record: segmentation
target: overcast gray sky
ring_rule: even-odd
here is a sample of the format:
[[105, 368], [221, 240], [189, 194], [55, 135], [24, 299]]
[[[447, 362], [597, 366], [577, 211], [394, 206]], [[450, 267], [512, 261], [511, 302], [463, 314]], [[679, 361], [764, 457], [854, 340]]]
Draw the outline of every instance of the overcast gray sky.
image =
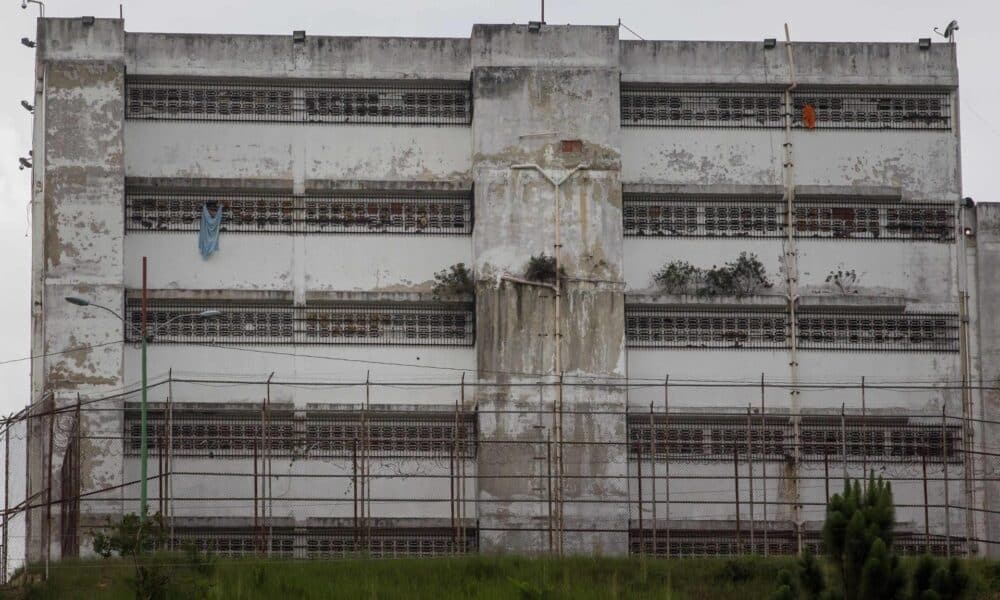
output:
[[[1000, 166], [1000, 113], [991, 109], [1000, 97], [1000, 26], [1000, 2], [985, 0], [838, 0], [834, 2], [803, 1], [673, 0], [547, 0], [547, 22], [555, 24], [616, 24], [619, 19], [646, 39], [753, 40], [783, 36], [782, 24], [789, 21], [794, 41], [912, 41], [933, 35], [932, 30], [958, 18], [961, 28], [957, 35], [961, 78], [961, 121], [964, 194], [980, 201], [991, 201], [998, 186], [991, 181]], [[295, 28], [321, 35], [469, 36], [472, 24], [522, 22], [539, 18], [539, 0], [451, 0], [309, 1], [133, 0], [124, 3], [125, 27], [130, 31], [290, 34]], [[29, 171], [18, 171], [17, 157], [26, 156], [30, 146], [31, 117], [18, 103], [32, 96], [33, 51], [19, 45], [20, 37], [34, 38], [37, 6], [21, 11], [20, 0], [0, 0], [0, 62], [5, 80], [0, 90], [0, 401], [0, 414], [13, 411], [29, 401], [28, 362], [4, 362], [29, 356], [29, 305], [30, 243], [27, 217]], [[118, 16], [119, 2], [100, 0], [48, 0], [47, 16]], [[623, 30], [622, 39], [633, 37]]]

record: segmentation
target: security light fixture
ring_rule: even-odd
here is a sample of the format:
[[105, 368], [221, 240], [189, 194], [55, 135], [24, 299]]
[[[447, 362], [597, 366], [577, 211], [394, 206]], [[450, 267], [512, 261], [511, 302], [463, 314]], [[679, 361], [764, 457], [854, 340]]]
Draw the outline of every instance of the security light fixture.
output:
[[764, 48], [767, 49], [772, 49], [776, 47], [776, 39], [774, 38], [765, 38], [763, 44], [764, 42]]
[[534, 33], [538, 33], [540, 30], [543, 23], [540, 21], [529, 21], [528, 26], [528, 31]]
[[29, 169], [33, 166], [31, 161], [27, 158], [23, 157], [19, 157], [19, 164], [20, 162], [19, 170], [23, 170], [27, 168]]
[[36, 43], [28, 38], [26, 37], [22, 37], [21, 40], [21, 44], [29, 48], [34, 48], [36, 47]]
[[82, 24], [87, 26], [91, 26], [93, 25], [95, 21], [95, 17], [93, 16], [84, 16], [82, 17], [81, 18]]
[[930, 48], [932, 42], [931, 38], [919, 38], [918, 43], [920, 50], [926, 50]]
[[964, 206], [968, 208], [972, 208], [976, 206], [974, 199], [970, 197], [967, 197], [963, 199]]
[[33, 112], [34, 108], [33, 105], [32, 105], [25, 100], [21, 100], [20, 104], [23, 108], [29, 112]]
[[88, 306], [91, 304], [90, 301], [83, 298], [77, 297], [66, 297], [65, 300], [70, 303], [79, 306]]
[[967, 237], [972, 237], [974, 233], [972, 228], [970, 227], [965, 227], [964, 230], [964, 235]]
[[306, 39], [306, 30], [294, 30], [293, 33], [293, 43], [304, 43]]

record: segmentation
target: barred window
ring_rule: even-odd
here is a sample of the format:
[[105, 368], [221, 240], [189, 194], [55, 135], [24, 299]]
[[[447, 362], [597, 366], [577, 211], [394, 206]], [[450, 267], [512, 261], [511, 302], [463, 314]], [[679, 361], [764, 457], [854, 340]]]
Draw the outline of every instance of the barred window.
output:
[[294, 530], [286, 527], [278, 528], [268, 528], [267, 533], [255, 532], [253, 527], [220, 527], [200, 528], [180, 527], [171, 529], [173, 536], [170, 540], [170, 548], [177, 549], [192, 546], [199, 551], [229, 558], [237, 558], [266, 552], [267, 540], [270, 539], [270, 555], [287, 558], [293, 557], [295, 535]]
[[952, 352], [958, 350], [958, 320], [955, 314], [825, 314], [799, 313], [797, 317], [799, 348], [805, 349], [905, 350], [912, 351], [943, 351]]
[[842, 238], [867, 235], [876, 238], [880, 236], [879, 208], [873, 207], [828, 206], [796, 206], [794, 212], [796, 234], [804, 236]]
[[[780, 461], [794, 452], [794, 430], [789, 415], [752, 415], [748, 422], [747, 415], [654, 414], [652, 428], [656, 441], [651, 449], [650, 415], [640, 412], [628, 414], [629, 455], [634, 458], [642, 456], [646, 461], [653, 451], [657, 460], [686, 461], [732, 461], [736, 453], [744, 457], [751, 453], [758, 458]], [[949, 462], [961, 462], [960, 426], [952, 423], [943, 428], [928, 418], [914, 417], [891, 417], [880, 415], [861, 417], [854, 415], [845, 418], [843, 424], [839, 415], [804, 415], [800, 423], [801, 459], [805, 461], [843, 461], [845, 452], [848, 462], [879, 461], [886, 463], [919, 462], [922, 455], [941, 463], [946, 451]], [[943, 434], [948, 442], [944, 448], [941, 443]]]
[[[148, 301], [147, 324], [150, 343], [314, 344], [357, 344], [470, 346], [474, 343], [474, 312], [472, 303], [456, 302], [401, 302], [393, 303], [353, 302], [297, 307], [288, 302], [222, 302], [214, 303], [179, 300], [152, 299]], [[128, 341], [138, 342], [142, 323], [141, 300], [133, 294], [125, 301], [129, 327], [126, 331]], [[210, 318], [199, 318], [200, 313], [207, 310], [218, 311], [217, 315]]]
[[126, 231], [158, 232], [199, 231], [203, 205], [213, 212], [222, 206], [223, 212], [221, 231], [229, 233], [345, 233], [472, 234], [472, 190], [446, 191], [415, 190], [411, 191], [342, 191], [297, 197], [287, 194], [268, 192], [236, 191], [175, 192], [132, 187], [126, 189]]
[[[392, 458], [448, 457], [475, 458], [477, 446], [477, 416], [474, 412], [412, 411], [379, 409], [362, 413], [356, 409], [316, 411], [298, 415], [287, 409], [271, 409], [268, 420], [263, 418], [260, 405], [239, 409], [207, 404], [198, 407], [186, 406], [175, 408], [169, 416], [161, 405], [147, 410], [148, 449], [152, 452], [166, 452], [168, 447], [173, 456], [201, 456], [215, 458], [247, 458], [268, 448], [272, 456], [306, 458], [350, 458], [365, 445], [369, 456]], [[138, 405], [130, 403], [125, 407], [125, 453], [131, 456], [139, 455], [141, 439], [141, 414]]]
[[362, 552], [376, 558], [413, 557], [423, 557], [440, 556], [457, 553], [475, 553], [478, 548], [478, 531], [474, 528], [463, 528], [465, 539], [458, 539], [455, 529], [441, 527], [375, 528], [369, 529], [363, 539], [359, 530], [343, 527], [341, 528], [309, 528], [306, 541], [308, 558], [338, 558]]
[[626, 305], [626, 338], [629, 347], [695, 348], [784, 348], [787, 343], [787, 317], [780, 312], [737, 313], [688, 311], [645, 305]]
[[913, 206], [890, 207], [885, 210], [885, 230], [890, 235], [913, 239], [939, 240], [946, 241], [955, 239], [955, 215], [954, 208], [950, 205], [921, 205]]
[[784, 208], [777, 200], [764, 197], [721, 196], [717, 197], [696, 197], [666, 194], [624, 193], [623, 199], [623, 227], [625, 236], [724, 237], [782, 237], [785, 228]]
[[356, 80], [261, 80], [230, 78], [162, 78], [130, 76], [126, 78], [126, 117], [130, 119], [208, 121], [239, 121], [262, 122], [470, 125], [472, 112], [471, 86], [469, 81], [429, 81], [410, 80], [391, 82]]
[[[621, 126], [760, 128], [781, 128], [785, 126], [784, 92], [777, 88], [731, 87], [699, 87], [665, 84], [622, 83], [621, 92]], [[894, 129], [947, 130], [951, 128], [951, 94], [949, 90], [910, 88], [813, 88], [801, 87], [792, 92], [792, 125], [797, 128], [807, 127], [802, 118], [807, 105], [813, 109], [816, 129]]]

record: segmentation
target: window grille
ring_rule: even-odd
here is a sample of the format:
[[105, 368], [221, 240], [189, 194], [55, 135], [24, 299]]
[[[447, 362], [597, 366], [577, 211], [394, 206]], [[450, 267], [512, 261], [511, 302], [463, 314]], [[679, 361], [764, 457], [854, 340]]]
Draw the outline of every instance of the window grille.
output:
[[[426, 345], [471, 346], [474, 342], [474, 310], [472, 304], [459, 302], [411, 303], [383, 303], [361, 302], [295, 307], [288, 303], [250, 303], [236, 302], [202, 303], [156, 299], [148, 302], [148, 331], [152, 333], [151, 343], [305, 344]], [[137, 342], [141, 328], [141, 301], [137, 298], [128, 298], [126, 308], [130, 327], [126, 328], [128, 341]], [[197, 314], [206, 310], [219, 310], [219, 316], [208, 319], [197, 319]]]
[[362, 415], [358, 412], [318, 411], [308, 413], [305, 437], [309, 455], [319, 457], [351, 457], [356, 449], [355, 445], [367, 440], [368, 452], [371, 456], [398, 458], [416, 456], [425, 456], [474, 458], [476, 452], [477, 432], [477, 419], [475, 413], [463, 412], [458, 413], [458, 429], [456, 438], [456, 415], [452, 413], [435, 413], [394, 411], [390, 412], [375, 411], [365, 414], [364, 418], [367, 430], [367, 436], [362, 425]]
[[[169, 444], [173, 456], [224, 458], [247, 458], [270, 447], [271, 456], [305, 458], [351, 458], [355, 450], [355, 443], [367, 443], [369, 456], [391, 458], [475, 458], [477, 446], [477, 414], [463, 410], [457, 414], [458, 433], [455, 437], [456, 416], [454, 412], [384, 410], [366, 411], [363, 429], [361, 412], [354, 410], [311, 411], [299, 416], [288, 410], [271, 410], [265, 437], [260, 407], [237, 409], [206, 404], [198, 407], [174, 408], [168, 433], [165, 409], [158, 407], [147, 410], [147, 446], [151, 452], [165, 452]], [[139, 456], [141, 441], [141, 420], [139, 406], [129, 403], [125, 410], [125, 453], [130, 456]]]
[[173, 536], [170, 540], [171, 549], [177, 549], [192, 546], [199, 551], [229, 558], [236, 558], [265, 552], [267, 539], [271, 540], [271, 556], [290, 558], [294, 555], [294, 530], [290, 528], [268, 528], [267, 535], [255, 534], [252, 527], [214, 527], [210, 528], [172, 528]]
[[784, 127], [783, 94], [776, 90], [744, 88], [708, 88], [704, 89], [623, 83], [621, 91], [621, 126], [694, 127]]
[[478, 531], [474, 528], [464, 528], [465, 536], [464, 542], [457, 538], [455, 529], [442, 527], [382, 528], [367, 529], [362, 539], [362, 532], [351, 527], [342, 528], [311, 528], [307, 535], [307, 557], [311, 559], [322, 558], [338, 558], [362, 552], [376, 558], [415, 557], [426, 557], [441, 556], [458, 553], [476, 553], [478, 548]]
[[[786, 235], [786, 209], [779, 197], [757, 196], [718, 196], [710, 197], [676, 194], [642, 193], [625, 192], [623, 196], [623, 230], [625, 236], [684, 237], [733, 237], [780, 238]], [[888, 204], [845, 199], [833, 201], [801, 198], [793, 210], [796, 237], [808, 238], [955, 241], [955, 209], [952, 203], [922, 203]]]
[[276, 122], [295, 123], [341, 123], [440, 125], [470, 125], [472, 116], [471, 86], [469, 81], [424, 81], [412, 80], [389, 82], [362, 80], [272, 80], [193, 78], [158, 78], [130, 76], [126, 78], [126, 117], [130, 119], [159, 120]]
[[[843, 426], [839, 415], [808, 415], [802, 417], [800, 425], [801, 459], [805, 461], [843, 461], [845, 448], [843, 436], [846, 429], [846, 455], [848, 462], [873, 461], [887, 463], [918, 463], [924, 455], [936, 463], [944, 460], [941, 425], [930, 418], [873, 416], [861, 417], [854, 415], [845, 418]], [[794, 434], [789, 416], [767, 415], [762, 424], [760, 415], [751, 416], [749, 428], [746, 415], [713, 415], [671, 414], [669, 418], [662, 414], [654, 414], [652, 429], [656, 441], [652, 448], [657, 460], [666, 460], [669, 454], [670, 461], [732, 461], [736, 452], [745, 457], [750, 450], [757, 459], [782, 460], [794, 452]], [[629, 454], [631, 458], [650, 456], [651, 427], [649, 415], [640, 412], [628, 415]], [[949, 425], [944, 428], [948, 462], [961, 462], [961, 434], [959, 425]]]
[[[764, 543], [763, 528], [767, 524], [758, 522], [756, 535], [752, 545], [750, 541], [749, 525], [745, 522], [739, 535], [734, 523], [731, 527], [710, 529], [660, 528], [655, 531], [655, 541], [653, 528], [629, 528], [629, 549], [631, 554], [642, 554], [652, 556], [666, 556], [669, 547], [669, 555], [676, 558], [733, 556], [739, 554], [764, 554]], [[798, 538], [794, 529], [782, 523], [769, 525], [767, 536], [768, 555], [793, 555], [798, 553]], [[895, 532], [893, 538], [893, 549], [898, 554], [915, 556], [923, 554], [928, 550], [927, 540], [923, 533], [909, 532]], [[958, 556], [965, 552], [965, 539], [953, 536], [950, 541], [944, 536], [931, 534], [930, 539], [930, 552], [935, 555], [945, 556], [950, 545], [951, 554]], [[803, 531], [803, 545], [814, 555], [822, 555], [824, 549], [821, 531]]]
[[[784, 93], [781, 89], [742, 87], [696, 87], [653, 84], [623, 83], [621, 90], [621, 126], [659, 127], [784, 128]], [[806, 105], [813, 107], [816, 116], [815, 129], [864, 129], [947, 130], [951, 128], [951, 94], [949, 90], [926, 90], [911, 88], [824, 88], [809, 89], [802, 86], [792, 93], [792, 125], [797, 128], [805, 127], [802, 117]]]
[[171, 192], [130, 188], [126, 192], [126, 231], [161, 232], [199, 232], [202, 206], [207, 205], [211, 211], [222, 205], [224, 212], [221, 231], [231, 233], [314, 233], [447, 234], [467, 235], [472, 233], [472, 191], [344, 191], [298, 197], [281, 193], [208, 191], [202, 192]]
[[953, 352], [958, 351], [958, 317], [953, 314], [864, 314], [798, 313], [797, 318], [799, 348], [804, 349], [822, 349], [936, 351]]
[[750, 312], [736, 313], [680, 310], [646, 305], [626, 305], [626, 334], [628, 347], [691, 348], [742, 348], [747, 349], [784, 348], [787, 344], [787, 316], [779, 312]]
[[628, 236], [697, 237], [780, 237], [784, 235], [785, 221], [785, 211], [780, 202], [763, 197], [723, 197], [697, 198], [664, 194], [625, 193], [623, 198], [624, 234]]
[[[787, 317], [784, 313], [768, 310], [699, 311], [673, 307], [642, 304], [626, 304], [626, 342], [630, 348], [684, 348], [781, 349], [789, 347]], [[798, 347], [803, 350], [921, 351], [954, 352], [958, 350], [958, 315], [941, 313], [853, 313], [799, 312], [797, 316]]]

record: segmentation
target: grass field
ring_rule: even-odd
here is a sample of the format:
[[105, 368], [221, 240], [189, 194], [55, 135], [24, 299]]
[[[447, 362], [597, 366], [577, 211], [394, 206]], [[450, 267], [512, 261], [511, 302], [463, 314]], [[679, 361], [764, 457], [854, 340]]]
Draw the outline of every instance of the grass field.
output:
[[[157, 555], [146, 560], [167, 577], [165, 598], [246, 600], [257, 599], [322, 599], [335, 598], [456, 600], [477, 599], [660, 599], [743, 600], [766, 599], [772, 593], [778, 572], [793, 563], [789, 558], [692, 559], [588, 558], [546, 559], [483, 556], [430, 559], [306, 561], [270, 560], [195, 560], [179, 555]], [[92, 560], [58, 562], [51, 566], [50, 581], [0, 593], [3, 598], [45, 599], [130, 600], [136, 597], [131, 581], [135, 574], [134, 565], [124, 560]], [[975, 598], [1000, 599], [1000, 564], [978, 559], [967, 563], [976, 585]]]

